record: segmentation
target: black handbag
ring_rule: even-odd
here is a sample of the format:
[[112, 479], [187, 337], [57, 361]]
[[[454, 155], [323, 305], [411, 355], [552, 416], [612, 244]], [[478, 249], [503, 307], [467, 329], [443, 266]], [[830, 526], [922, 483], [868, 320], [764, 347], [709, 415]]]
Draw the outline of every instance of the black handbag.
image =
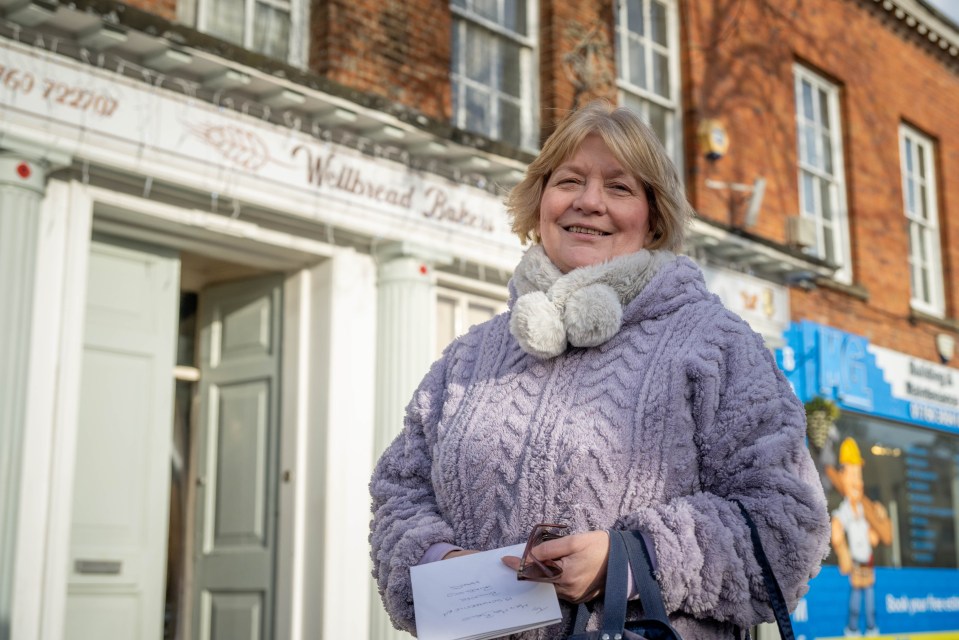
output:
[[[650, 557], [641, 533], [633, 531], [609, 530], [610, 543], [601, 628], [597, 631], [585, 631], [590, 614], [585, 604], [579, 604], [573, 622], [573, 631], [568, 640], [683, 640], [669, 622], [663, 602], [660, 588], [653, 575]], [[627, 583], [628, 573], [627, 567], [631, 568], [642, 605], [644, 616], [642, 620], [626, 622], [628, 587]]]

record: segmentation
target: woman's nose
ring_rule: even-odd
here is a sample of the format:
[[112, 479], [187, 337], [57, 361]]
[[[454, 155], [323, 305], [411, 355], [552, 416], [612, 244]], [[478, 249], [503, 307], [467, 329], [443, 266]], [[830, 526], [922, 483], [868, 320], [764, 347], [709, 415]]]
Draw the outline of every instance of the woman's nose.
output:
[[588, 180], [580, 191], [574, 204], [576, 208], [586, 213], [601, 213], [605, 211], [605, 201], [602, 186], [598, 181]]

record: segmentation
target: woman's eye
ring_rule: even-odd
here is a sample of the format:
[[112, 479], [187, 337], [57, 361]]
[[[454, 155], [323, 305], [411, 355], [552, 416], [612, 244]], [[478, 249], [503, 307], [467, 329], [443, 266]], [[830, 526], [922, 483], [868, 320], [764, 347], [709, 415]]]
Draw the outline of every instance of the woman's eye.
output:
[[628, 185], [623, 184], [619, 183], [610, 184], [610, 188], [614, 190], [625, 192], [632, 192]]

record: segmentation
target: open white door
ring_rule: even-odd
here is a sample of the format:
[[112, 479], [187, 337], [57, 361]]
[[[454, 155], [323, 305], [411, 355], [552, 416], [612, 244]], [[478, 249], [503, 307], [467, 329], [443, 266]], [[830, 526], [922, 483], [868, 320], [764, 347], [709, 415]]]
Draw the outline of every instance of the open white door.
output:
[[175, 254], [157, 248], [120, 241], [97, 239], [92, 244], [89, 266], [71, 533], [70, 569], [64, 637], [69, 640], [155, 640], [161, 638], [166, 546], [173, 383], [180, 262]]
[[272, 637], [276, 534], [281, 302], [282, 278], [274, 276], [215, 286], [200, 294], [201, 347], [200, 352], [200, 409], [199, 414], [195, 538], [193, 640], [261, 640]]

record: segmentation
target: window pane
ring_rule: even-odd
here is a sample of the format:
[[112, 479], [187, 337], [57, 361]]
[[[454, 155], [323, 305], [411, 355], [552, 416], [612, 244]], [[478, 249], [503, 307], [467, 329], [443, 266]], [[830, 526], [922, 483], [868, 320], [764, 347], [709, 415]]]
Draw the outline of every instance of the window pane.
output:
[[831, 225], [824, 225], [823, 230], [823, 239], [824, 245], [823, 250], [817, 252], [821, 257], [830, 262], [837, 263], [836, 257], [834, 232]]
[[802, 191], [803, 211], [815, 216], [814, 178], [809, 174], [803, 171], [802, 178]]
[[911, 290], [914, 298], [923, 299], [923, 296], [920, 290], [921, 285], [920, 268], [917, 262], [913, 257], [915, 255], [914, 248], [915, 244], [912, 233], [910, 235], [910, 258], [909, 262], [910, 266], [910, 280]]
[[823, 180], [824, 181], [820, 181], [820, 203], [823, 220], [832, 221], [834, 217], [831, 195], [832, 191], [828, 182]]
[[501, 22], [500, 17], [498, 14], [498, 0], [472, 0], [472, 8], [473, 12], [485, 18], [498, 23]]
[[286, 11], [282, 11], [267, 5], [257, 4], [255, 11], [254, 38], [253, 49], [265, 55], [280, 59], [286, 59], [288, 55], [288, 46], [290, 38], [290, 14]]
[[521, 96], [520, 84], [521, 68], [521, 49], [517, 44], [506, 41], [500, 41], [500, 48], [503, 53], [501, 60], [501, 86], [498, 88], [503, 92], [517, 98]]
[[834, 174], [833, 156], [832, 141], [829, 132], [823, 132], [821, 136], [823, 160], [823, 167], [826, 173], [832, 175]]
[[466, 9], [467, 5], [466, 0], [452, 0], [451, 4], [458, 7]]
[[527, 12], [525, 0], [505, 0], [504, 9], [505, 14], [503, 23], [505, 27], [521, 35], [527, 35]]
[[913, 180], [907, 178], [906, 183], [906, 189], [905, 200], [907, 215], [913, 216], [917, 215], [915, 184]]
[[916, 153], [918, 161], [918, 174], [920, 178], [926, 178], [925, 157], [925, 149], [920, 146], [916, 146]]
[[437, 313], [436, 346], [436, 355], [439, 356], [444, 348], [455, 338], [455, 309], [456, 301], [452, 299], [443, 297], [437, 297], [437, 305], [436, 309]]
[[813, 105], [813, 97], [812, 95], [813, 89], [808, 81], [803, 80], [801, 84], [803, 110], [803, 114], [806, 119], [810, 121], [815, 121]]
[[918, 251], [915, 257], [921, 264], [925, 264], [929, 261], [928, 242], [927, 244], [928, 237], [920, 225], [916, 225], [917, 233], [917, 245]]
[[470, 303], [467, 312], [467, 325], [472, 326], [487, 321], [496, 315], [496, 311], [493, 307], [474, 303]]
[[629, 47], [629, 72], [630, 74], [629, 81], [638, 86], [646, 88], [647, 84], [645, 69], [645, 47], [639, 42], [630, 38]]
[[929, 200], [926, 185], [920, 186], [919, 200], [918, 204], [920, 208], [918, 212], [921, 219], [928, 224], [930, 221], [928, 204]]
[[822, 90], [818, 90], [819, 100], [819, 112], [820, 122], [823, 128], [830, 129], [829, 107], [828, 102], [828, 94]]
[[461, 31], [464, 27], [463, 21], [455, 20], [452, 26], [451, 50], [452, 60], [452, 69], [453, 73], [460, 74], [464, 73], [463, 65], [465, 54], [462, 47]]
[[651, 28], [653, 41], [659, 44], [668, 45], [666, 13], [666, 6], [656, 0], [652, 0], [651, 5]]
[[211, 0], [207, 5], [207, 31], [211, 34], [233, 43], [243, 45], [243, 30], [245, 22], [245, 5], [244, 0]]
[[503, 141], [518, 145], [520, 144], [521, 128], [521, 119], [520, 108], [518, 104], [511, 101], [504, 100], [500, 100], [500, 137]]
[[467, 26], [466, 49], [463, 53], [466, 57], [466, 73], [467, 77], [488, 86], [492, 84], [492, 65], [494, 61], [493, 38], [483, 30]]
[[920, 268], [921, 280], [921, 291], [917, 292], [920, 299], [927, 302], [931, 301], [930, 293], [931, 289], [930, 274], [929, 269], [925, 264]]
[[908, 174], [910, 174], [914, 171], [913, 164], [913, 144], [911, 140], [907, 136], [905, 139], [904, 151], [906, 168]]
[[814, 128], [810, 126], [806, 126], [803, 131], [805, 140], [805, 156], [804, 160], [813, 167], [820, 167], [820, 160], [817, 149], [816, 140], [816, 136]]
[[644, 35], [644, 25], [642, 0], [627, 0], [626, 4], [627, 10], [627, 24], [628, 30], [634, 33]]
[[656, 104], [648, 103], [648, 123], [653, 130], [657, 135], [664, 146], [668, 143], [668, 124], [670, 111]]
[[654, 53], [654, 85], [653, 89], [656, 94], [665, 97], [669, 97], [670, 93], [669, 80], [669, 61], [667, 56], [658, 53]]
[[633, 94], [627, 93], [623, 96], [624, 102], [624, 106], [632, 110], [640, 116], [644, 121], [648, 122], [647, 108], [649, 104]]
[[466, 128], [476, 132], [491, 135], [491, 118], [489, 96], [488, 92], [479, 90], [472, 87], [466, 87]]

